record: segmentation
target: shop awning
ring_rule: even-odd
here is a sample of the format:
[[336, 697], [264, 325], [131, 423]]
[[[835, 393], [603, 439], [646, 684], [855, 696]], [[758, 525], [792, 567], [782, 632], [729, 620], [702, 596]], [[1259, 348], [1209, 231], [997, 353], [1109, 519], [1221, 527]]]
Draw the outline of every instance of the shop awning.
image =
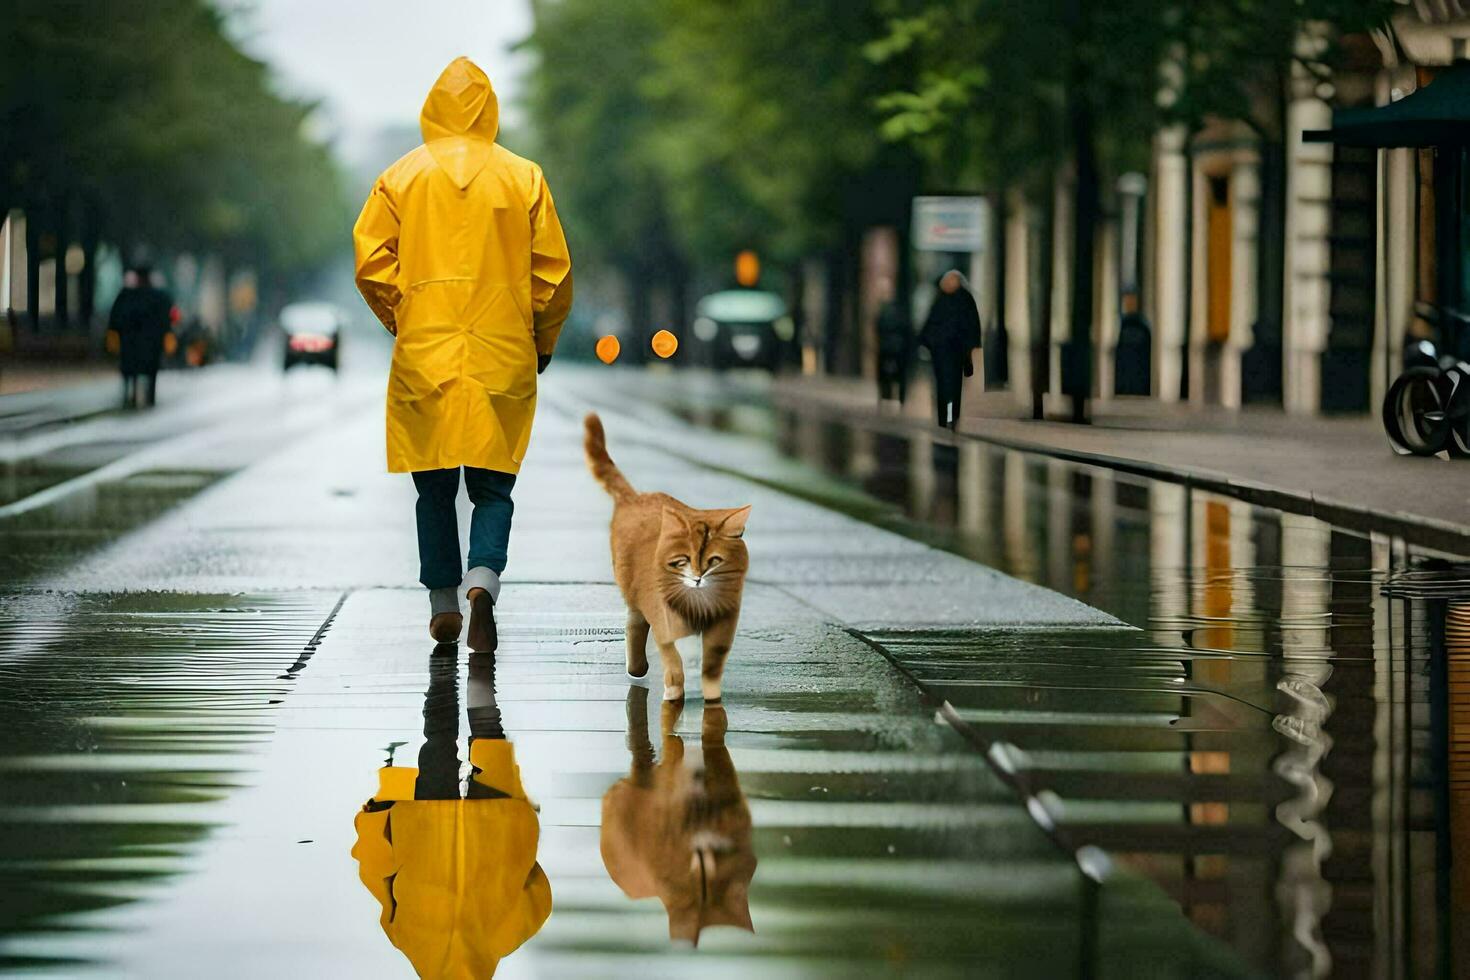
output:
[[1399, 100], [1383, 106], [1337, 109], [1333, 113], [1331, 130], [1305, 130], [1304, 139], [1309, 142], [1327, 142], [1351, 146], [1391, 148], [1470, 144], [1470, 61], [1458, 61], [1439, 74], [1428, 84]]

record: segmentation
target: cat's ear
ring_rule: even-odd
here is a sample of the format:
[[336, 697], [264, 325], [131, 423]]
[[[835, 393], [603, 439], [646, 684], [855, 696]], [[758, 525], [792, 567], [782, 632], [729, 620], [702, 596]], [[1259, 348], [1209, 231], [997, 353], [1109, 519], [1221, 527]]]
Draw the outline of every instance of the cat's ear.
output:
[[661, 535], [688, 533], [689, 523], [683, 514], [671, 507], [664, 507], [662, 511], [661, 524]]
[[727, 537], [739, 538], [743, 536], [751, 509], [751, 505], [747, 505], [729, 512], [721, 521], [719, 525], [719, 533]]

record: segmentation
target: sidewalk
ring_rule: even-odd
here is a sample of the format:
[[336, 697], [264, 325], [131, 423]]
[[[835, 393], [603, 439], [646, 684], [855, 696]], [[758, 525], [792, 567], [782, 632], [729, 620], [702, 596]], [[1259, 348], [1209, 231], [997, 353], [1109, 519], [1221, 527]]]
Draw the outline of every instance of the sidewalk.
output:
[[99, 362], [75, 362], [59, 364], [46, 364], [24, 361], [12, 362], [0, 367], [0, 396], [117, 379], [118, 371], [114, 364]]
[[[1080, 426], [1058, 421], [1034, 421], [1008, 392], [988, 392], [966, 404], [957, 433], [1008, 447], [1130, 471], [1174, 482], [1182, 482], [1289, 511], [1317, 516], [1359, 530], [1398, 534], [1427, 545], [1458, 553], [1470, 552], [1470, 462], [1400, 456], [1392, 452], [1376, 415], [1337, 418], [1292, 416], [1275, 409], [1249, 408], [1236, 411], [1127, 398], [1094, 403], [1091, 425]], [[929, 387], [921, 377], [912, 387], [901, 415], [890, 404], [879, 410], [873, 383], [862, 379], [786, 376], [771, 382], [770, 397], [778, 407], [866, 418], [869, 423], [934, 430]]]

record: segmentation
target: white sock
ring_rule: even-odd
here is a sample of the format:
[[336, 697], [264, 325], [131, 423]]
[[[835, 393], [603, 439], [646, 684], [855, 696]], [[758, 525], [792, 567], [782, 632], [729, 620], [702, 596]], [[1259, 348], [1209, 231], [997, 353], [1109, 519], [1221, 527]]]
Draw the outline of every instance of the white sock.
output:
[[464, 578], [462, 585], [466, 592], [474, 588], [484, 588], [489, 594], [493, 603], [498, 602], [501, 584], [499, 575], [488, 567], [478, 566], [469, 569]]

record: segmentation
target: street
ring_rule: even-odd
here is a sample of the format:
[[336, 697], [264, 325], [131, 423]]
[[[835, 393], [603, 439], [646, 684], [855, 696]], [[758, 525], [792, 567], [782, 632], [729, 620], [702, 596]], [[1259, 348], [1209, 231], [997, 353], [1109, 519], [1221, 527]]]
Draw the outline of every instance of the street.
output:
[[[502, 966], [507, 975], [743, 974], [748, 956], [785, 975], [975, 975], [1003, 949], [1049, 976], [1146, 955], [1166, 975], [1231, 974], [1230, 959], [1188, 925], [1164, 894], [1126, 871], [1113, 874], [1090, 901], [1078, 865], [1032, 818], [1019, 798], [864, 637], [891, 627], [1126, 630], [1113, 616], [729, 472], [783, 471], [768, 446], [698, 430], [640, 404], [622, 414], [601, 403], [612, 450], [632, 480], [710, 505], [752, 502], [752, 572], [718, 728], [695, 691], [675, 714], [622, 674], [622, 612], [605, 552], [608, 503], [582, 467], [579, 419], [601, 376], [573, 366], [547, 376], [531, 459], [515, 491], [519, 506], [501, 618], [502, 646], [489, 671], [528, 797], [539, 809], [539, 860], [550, 882], [554, 912], [542, 932]], [[66, 974], [193, 975], [204, 961], [219, 975], [412, 974], [379, 929], [379, 908], [356, 874], [353, 822], [387, 758], [411, 766], [424, 741], [427, 693], [437, 663], [415, 570], [410, 481], [382, 473], [380, 379], [367, 369], [341, 378], [233, 367], [212, 382], [253, 393], [216, 418], [194, 409], [197, 426], [98, 464], [113, 473], [5, 522], [8, 575], [0, 632], [7, 725], [1, 866], [8, 906], [0, 962]], [[669, 945], [669, 917], [658, 901], [626, 899], [598, 858], [599, 799], [628, 772], [640, 743], [665, 759], [679, 741], [687, 763], [727, 747], [758, 866], [749, 885], [749, 933], [711, 909], [697, 949]], [[91, 421], [109, 441], [148, 434], [158, 418], [105, 415]], [[464, 652], [447, 660], [462, 672], [477, 667]]]
[[[248, 365], [171, 379], [156, 415], [93, 411], [84, 388], [11, 414], [0, 629], [6, 717], [1, 963], [59, 974], [193, 975], [202, 961], [218, 974], [410, 976], [416, 963], [393, 949], [355, 858], [354, 818], [377, 789], [380, 767], [448, 764], [457, 776], [488, 706], [498, 708], [540, 830], [532, 851], [550, 883], [551, 918], [501, 969], [507, 975], [745, 974], [751, 957], [779, 975], [1019, 975], [1123, 975], [1142, 956], [1159, 976], [1246, 975], [1321, 954], [1361, 964], [1347, 936], [1387, 891], [1338, 865], [1394, 838], [1361, 809], [1363, 779], [1424, 751], [1393, 736], [1394, 702], [1372, 672], [1373, 653], [1409, 664], [1426, 655], [1426, 628], [1411, 610], [1403, 630], [1372, 584], [1406, 547], [1174, 487], [968, 445], [956, 449], [799, 419], [759, 405], [746, 384], [565, 365], [545, 376], [534, 441], [520, 479], [496, 657], [435, 651], [416, 574], [411, 481], [382, 472], [381, 355], [366, 348], [342, 377]], [[611, 452], [633, 482], [706, 507], [750, 504], [751, 573], [721, 709], [690, 696], [677, 710], [623, 674], [622, 608], [606, 553], [608, 502], [581, 461], [580, 417], [590, 407], [604, 415]], [[701, 898], [691, 927], [663, 862], [685, 842], [655, 815], [718, 788], [727, 796], [719, 861], [736, 861], [737, 878]], [[635, 875], [608, 859], [614, 788], [629, 778], [656, 794], [628, 815], [653, 867]], [[440, 758], [445, 731], [462, 747]]]
[[1292, 3], [682, 0], [429, 3], [170, 0], [131, 8], [19, 1], [0, 22], [0, 975], [57, 977], [547, 977], [1446, 978], [1470, 970], [1470, 221], [1470, 1], [1299, 0]]

